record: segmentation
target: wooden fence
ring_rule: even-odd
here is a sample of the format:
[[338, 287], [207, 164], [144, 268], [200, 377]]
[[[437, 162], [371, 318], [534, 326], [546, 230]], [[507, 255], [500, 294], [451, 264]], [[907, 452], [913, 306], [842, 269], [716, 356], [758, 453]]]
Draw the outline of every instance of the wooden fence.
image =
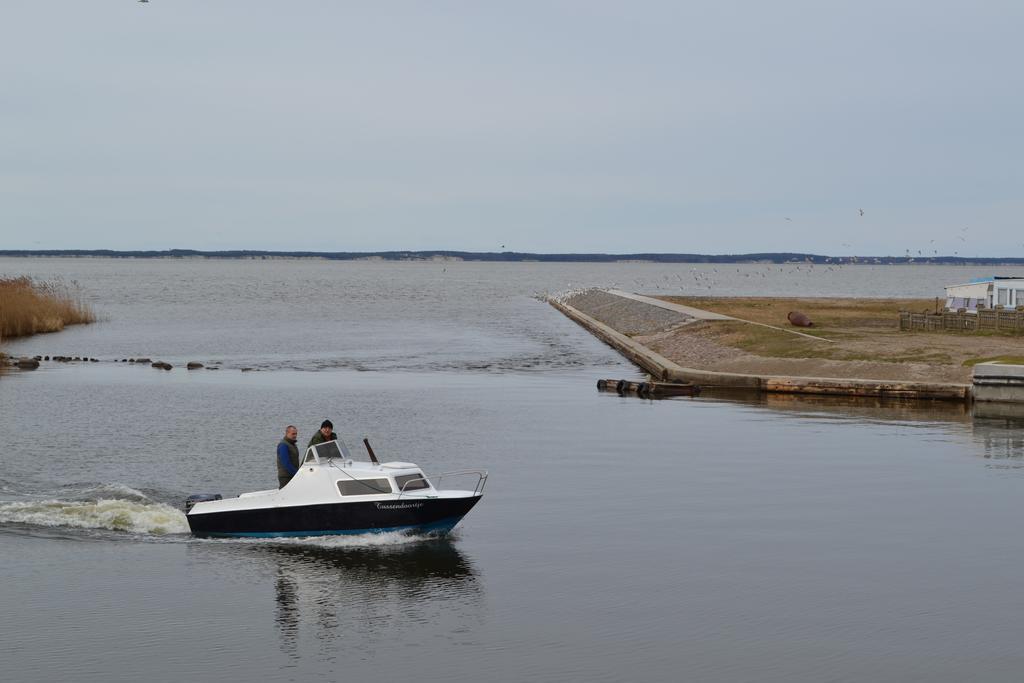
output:
[[975, 313], [945, 311], [937, 314], [899, 311], [899, 326], [901, 331], [923, 330], [930, 331], [956, 331], [960, 332], [993, 331], [1007, 332], [1024, 334], [1024, 310], [980, 310]]

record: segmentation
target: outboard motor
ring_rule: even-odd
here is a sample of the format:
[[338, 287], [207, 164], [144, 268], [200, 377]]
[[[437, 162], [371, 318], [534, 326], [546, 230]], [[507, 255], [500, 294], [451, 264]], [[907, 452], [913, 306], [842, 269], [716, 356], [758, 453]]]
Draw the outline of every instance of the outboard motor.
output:
[[191, 510], [196, 503], [201, 502], [220, 500], [224, 497], [220, 494], [211, 494], [207, 493], [205, 494], [194, 494], [187, 497], [185, 504], [185, 510], [186, 514]]

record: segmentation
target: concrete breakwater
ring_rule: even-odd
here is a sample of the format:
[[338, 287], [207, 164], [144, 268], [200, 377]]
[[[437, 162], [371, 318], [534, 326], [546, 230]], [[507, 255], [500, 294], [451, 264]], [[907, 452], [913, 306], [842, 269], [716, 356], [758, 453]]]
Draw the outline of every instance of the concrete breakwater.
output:
[[940, 383], [849, 378], [805, 377], [723, 372], [687, 367], [652, 350], [632, 337], [660, 333], [667, 333], [699, 321], [737, 320], [726, 316], [668, 303], [640, 295], [601, 290], [587, 290], [548, 300], [551, 305], [614, 348], [659, 381], [691, 382], [704, 386], [773, 393], [954, 400], [967, 401], [973, 396], [971, 384]]

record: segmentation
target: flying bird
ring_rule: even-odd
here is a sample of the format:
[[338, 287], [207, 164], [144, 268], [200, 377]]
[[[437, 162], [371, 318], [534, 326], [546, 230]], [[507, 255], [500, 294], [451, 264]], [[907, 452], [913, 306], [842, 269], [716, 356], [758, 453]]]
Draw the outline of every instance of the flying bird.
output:
[[862, 216], [864, 215], [864, 211], [861, 207], [861, 209], [859, 209], [859, 215]]

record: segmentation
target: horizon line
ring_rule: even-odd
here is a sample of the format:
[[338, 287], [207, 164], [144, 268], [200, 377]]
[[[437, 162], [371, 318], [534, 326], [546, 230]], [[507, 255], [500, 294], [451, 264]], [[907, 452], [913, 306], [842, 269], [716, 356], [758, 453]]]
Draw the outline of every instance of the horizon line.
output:
[[598, 252], [527, 252], [505, 251], [500, 252], [443, 250], [331, 251], [287, 251], [247, 249], [208, 250], [186, 249], [137, 250], [88, 249], [20, 249], [16, 250], [0, 250], [0, 257], [48, 257], [170, 258], [256, 259], [275, 258], [342, 260], [364, 260], [373, 259], [399, 261], [451, 260], [499, 262], [606, 262], [639, 261], [661, 263], [725, 263], [766, 262], [777, 263], [901, 265], [914, 264], [989, 264], [1024, 265], [1024, 257], [939, 255], [928, 256], [907, 254], [903, 255], [839, 256], [801, 252], [764, 252], [720, 254], [665, 252], [610, 253]]

